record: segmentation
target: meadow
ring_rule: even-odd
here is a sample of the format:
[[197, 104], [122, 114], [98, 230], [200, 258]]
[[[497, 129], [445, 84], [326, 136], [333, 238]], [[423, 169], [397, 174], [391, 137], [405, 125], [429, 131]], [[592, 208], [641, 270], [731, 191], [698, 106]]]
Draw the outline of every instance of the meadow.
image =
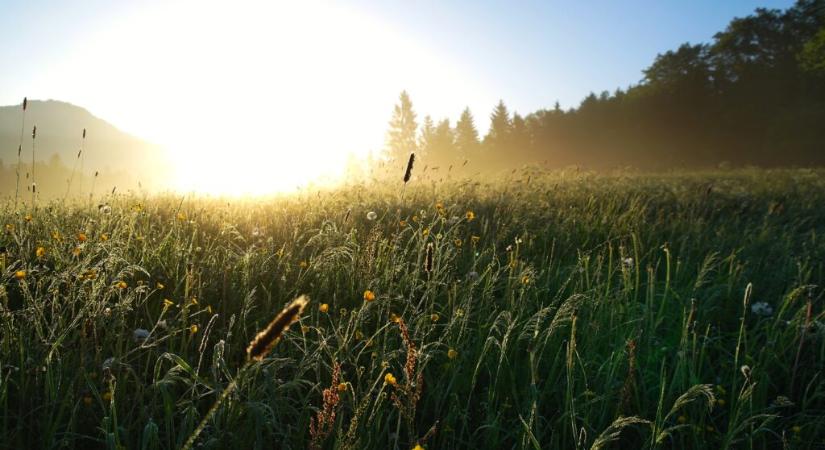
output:
[[[825, 171], [817, 169], [741, 169], [657, 174], [517, 171], [499, 179], [367, 183], [254, 201], [166, 195], [113, 194], [87, 202], [41, 202], [35, 207], [0, 202], [0, 448], [181, 449], [191, 437], [195, 448], [453, 449], [464, 448], [584, 449], [617, 448], [812, 449], [825, 447], [825, 320], [822, 297], [825, 274]], [[311, 300], [298, 319], [261, 360], [249, 360], [246, 347], [286, 305], [303, 294]], [[195, 430], [210, 410], [201, 432]]]

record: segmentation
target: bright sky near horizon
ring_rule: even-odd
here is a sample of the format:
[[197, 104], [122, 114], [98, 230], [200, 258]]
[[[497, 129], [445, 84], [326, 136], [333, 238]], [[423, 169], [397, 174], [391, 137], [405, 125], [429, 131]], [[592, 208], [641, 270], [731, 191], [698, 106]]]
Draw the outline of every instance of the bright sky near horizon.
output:
[[114, 1], [0, 0], [0, 105], [17, 104], [22, 98], [68, 100], [126, 131], [167, 147], [178, 172], [176, 188], [222, 193], [255, 193], [288, 189], [318, 175], [339, 175], [349, 152], [361, 155], [381, 148], [392, 107], [402, 89], [409, 91], [418, 114], [455, 120], [465, 106], [471, 107], [480, 130], [486, 129], [490, 110], [501, 97], [511, 109], [525, 114], [559, 101], [564, 108], [576, 106], [586, 94], [636, 84], [657, 53], [677, 48], [683, 42], [707, 42], [734, 17], [747, 15], [757, 7], [787, 8], [793, 0], [673, 0], [501, 2], [483, 1], [418, 1], [282, 2], [258, 0], [223, 2], [184, 0]]

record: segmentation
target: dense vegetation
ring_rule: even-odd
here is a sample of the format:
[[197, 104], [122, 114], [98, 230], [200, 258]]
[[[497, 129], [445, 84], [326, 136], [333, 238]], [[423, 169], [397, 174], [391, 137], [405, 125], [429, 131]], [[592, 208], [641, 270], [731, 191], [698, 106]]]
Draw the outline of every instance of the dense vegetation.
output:
[[[362, 185], [253, 202], [111, 195], [97, 205], [55, 203], [15, 210], [11, 201], [0, 206], [0, 448], [180, 448], [226, 387], [237, 381], [196, 441], [203, 448], [304, 448], [314, 441], [322, 448], [616, 448], [819, 448], [825, 440], [825, 380], [822, 375], [825, 347], [822, 289], [825, 273], [825, 172], [801, 169], [790, 171], [725, 171], [663, 175], [517, 172], [504, 181], [428, 183], [416, 178], [404, 189]], [[247, 345], [287, 303], [303, 293], [313, 301], [268, 357], [245, 367]]]
[[[825, 165], [825, 29], [825, 0], [800, 0], [788, 10], [757, 9], [753, 15], [735, 19], [708, 44], [687, 44], [657, 56], [638, 85], [586, 97], [577, 108], [564, 111], [558, 106], [525, 115], [512, 114], [502, 101], [493, 109], [487, 134], [480, 139], [472, 113], [466, 108], [453, 128], [448, 120], [435, 121], [426, 116], [419, 128], [409, 95], [403, 93], [391, 121], [388, 143], [392, 154], [401, 162], [409, 151], [417, 147], [433, 166], [462, 168], [467, 160], [470, 173], [491, 168], [513, 167], [527, 163], [541, 163], [553, 168], [577, 165], [598, 169], [632, 166], [637, 168], [714, 167], [720, 164], [774, 166]], [[552, 92], [555, 86], [543, 86], [542, 92]]]

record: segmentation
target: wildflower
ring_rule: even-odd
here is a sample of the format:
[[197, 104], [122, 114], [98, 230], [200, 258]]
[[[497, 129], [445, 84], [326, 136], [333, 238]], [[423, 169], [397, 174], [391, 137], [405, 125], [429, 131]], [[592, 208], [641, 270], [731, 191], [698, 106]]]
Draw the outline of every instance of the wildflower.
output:
[[472, 235], [471, 238], [471, 242], [474, 246], [475, 245], [480, 241], [480, 236]]
[[461, 247], [462, 245], [462, 240], [460, 239], [455, 239], [454, 241], [454, 245], [457, 247]]
[[305, 325], [302, 325], [300, 329], [303, 334], [305, 334], [310, 331], [310, 327]]
[[415, 224], [416, 223], [419, 221], [419, 217], [417, 215], [413, 215], [412, 220]]
[[163, 302], [165, 308], [168, 308], [174, 306], [174, 302], [169, 299], [164, 299]]
[[108, 205], [101, 205], [103, 206], [99, 207], [99, 211], [103, 214], [107, 215], [111, 213], [111, 207]]
[[366, 302], [370, 302], [374, 301], [376, 297], [374, 292], [370, 290], [366, 290], [363, 295], [363, 297]]
[[164, 284], [157, 282], [156, 285], [156, 289], [161, 290], [165, 288]]
[[340, 392], [344, 392], [347, 390], [347, 386], [346, 383], [342, 382], [338, 384], [337, 389]]
[[384, 378], [385, 384], [396, 386], [397, 384], [396, 376], [395, 378], [392, 373], [387, 373]]
[[82, 247], [81, 246], [77, 246], [72, 250], [72, 254], [77, 257], [78, 256], [80, 255], [82, 251]]
[[622, 259], [622, 266], [627, 269], [632, 269], [634, 266], [634, 259], [631, 257], [627, 257]]
[[38, 258], [41, 258], [45, 256], [46, 252], [45, 248], [41, 246], [42, 247], [37, 247], [36, 251], [35, 253]]
[[80, 243], [85, 242], [87, 239], [87, 237], [85, 233], [81, 232], [77, 234], [77, 238]]
[[59, 232], [57, 231], [52, 231], [51, 234], [52, 239], [55, 240], [60, 240], [61, 236]]
[[329, 310], [329, 306], [327, 303], [323, 303], [319, 305], [319, 311], [322, 313], [327, 313]]
[[149, 336], [149, 331], [145, 329], [140, 328], [133, 330], [133, 338], [135, 342], [141, 342], [146, 340]]
[[124, 281], [120, 280], [122, 281], [118, 281], [115, 285], [115, 287], [122, 290], [127, 288], [128, 286], [128, 284]]
[[356, 330], [355, 335], [355, 339], [358, 340], [363, 340], [364, 338], [363, 332], [359, 330]]
[[773, 310], [772, 306], [765, 302], [757, 302], [751, 305], [751, 309], [752, 313], [758, 316], [767, 317], [771, 316], [773, 314]]
[[429, 228], [424, 228], [422, 231], [422, 235], [425, 237], [429, 235], [430, 231], [429, 232]]
[[431, 313], [430, 320], [433, 322], [439, 322], [437, 321], [441, 318], [440, 317], [438, 314], [434, 313], [432, 315]]
[[15, 228], [13, 224], [6, 224], [5, 226], [5, 230], [10, 233], [14, 231]]
[[425, 450], [420, 444], [416, 444], [413, 448], [412, 450]]
[[529, 284], [530, 281], [530, 277], [526, 275], [522, 277], [521, 281], [523, 285], [525, 285]]
[[472, 221], [476, 218], [475, 214], [472, 210], [468, 210], [466, 213], [466, 218], [468, 221], [468, 222]]
[[444, 208], [444, 204], [441, 202], [437, 202], [435, 206], [436, 208], [439, 212], [443, 210]]
[[179, 212], [176, 217], [178, 221], [182, 222], [185, 221], [186, 221], [187, 217], [184, 213], [180, 212]]
[[376, 219], [377, 217], [377, 213], [373, 211], [371, 211], [367, 213], [366, 218], [370, 221], [372, 221]]
[[32, 220], [32, 216], [31, 214], [27, 214], [24, 216], [24, 220], [27, 222], [31, 222]]
[[189, 327], [190, 335], [193, 335], [197, 333], [199, 329], [198, 325], [197, 324], [193, 324]]
[[390, 316], [390, 322], [394, 323], [398, 323], [400, 321], [400, 317], [396, 314], [395, 313], [391, 313]]
[[454, 359], [458, 356], [458, 352], [454, 349], [452, 349], [452, 348], [448, 350], [447, 355], [449, 359]]
[[103, 400], [109, 402], [107, 401], [111, 401], [112, 397], [112, 396], [111, 392], [105, 392], [102, 397]]
[[15, 272], [15, 278], [18, 280], [22, 280], [26, 278], [27, 272], [24, 270], [19, 270]]
[[190, 305], [195, 306], [199, 305], [198, 304], [197, 297], [192, 297], [190, 301]]
[[407, 224], [406, 220], [400, 220], [399, 223], [399, 227], [405, 227]]
[[102, 233], [100, 237], [100, 239], [103, 243], [104, 242], [108, 241], [109, 237], [107, 233]]
[[94, 269], [88, 269], [81, 275], [83, 279], [88, 280], [93, 280], [97, 278], [97, 271]]
[[303, 269], [307, 268], [308, 267], [308, 263], [304, 260], [303, 260], [299, 262], [299, 267]]

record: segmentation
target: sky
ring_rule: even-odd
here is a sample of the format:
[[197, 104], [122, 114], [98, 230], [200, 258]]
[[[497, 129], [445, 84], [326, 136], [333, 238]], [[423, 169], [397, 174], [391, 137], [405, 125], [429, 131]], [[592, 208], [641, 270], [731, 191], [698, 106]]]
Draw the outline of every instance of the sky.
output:
[[[178, 188], [197, 190], [255, 192], [273, 185], [292, 186], [313, 175], [336, 176], [350, 152], [360, 156], [381, 150], [392, 107], [402, 89], [408, 90], [420, 119], [426, 114], [454, 121], [466, 105], [470, 107], [481, 130], [486, 129], [490, 112], [499, 98], [522, 115], [560, 102], [563, 108], [575, 107], [590, 92], [612, 91], [637, 83], [656, 55], [688, 42], [707, 42], [734, 17], [747, 15], [757, 7], [788, 8], [792, 0], [671, 0], [448, 1], [318, 1], [288, 2], [253, 0], [226, 2], [186, 0], [104, 1], [0, 0], [0, 105], [19, 104], [22, 98], [63, 100], [79, 105], [127, 132], [165, 146], [179, 171]], [[238, 177], [215, 177], [221, 170], [239, 173]]]

